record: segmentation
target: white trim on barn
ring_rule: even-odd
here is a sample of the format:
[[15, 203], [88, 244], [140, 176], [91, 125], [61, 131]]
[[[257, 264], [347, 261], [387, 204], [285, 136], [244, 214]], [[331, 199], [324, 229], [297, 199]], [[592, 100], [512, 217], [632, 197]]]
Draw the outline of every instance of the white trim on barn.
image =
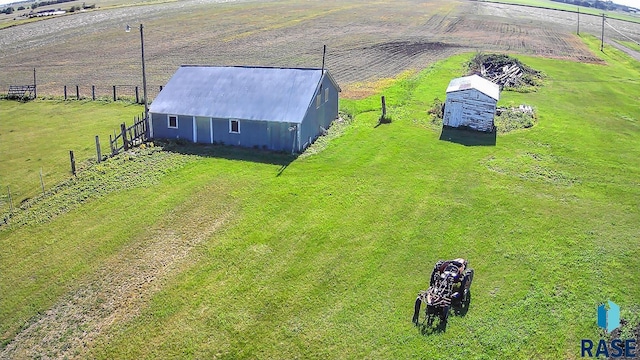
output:
[[[171, 129], [178, 129], [179, 125], [178, 120], [178, 116], [176, 115], [172, 115], [168, 114], [167, 117], [167, 127]], [[171, 119], [174, 118], [175, 120], [175, 126], [171, 126]]]
[[[229, 119], [229, 133], [235, 134], [239, 134], [241, 133], [240, 128], [240, 120], [238, 119]], [[234, 121], [237, 125], [236, 127], [237, 127], [236, 131], [233, 130], [233, 125]]]
[[152, 140], [154, 138], [153, 133], [153, 127], [152, 114], [150, 113], [148, 113], [148, 119], [147, 123], [149, 130], [149, 136]]
[[210, 118], [210, 143], [213, 144], [214, 142], [213, 125], [213, 118]]
[[196, 116], [194, 116], [192, 117], [193, 135], [193, 142], [196, 143], [197, 143], [197, 127]]

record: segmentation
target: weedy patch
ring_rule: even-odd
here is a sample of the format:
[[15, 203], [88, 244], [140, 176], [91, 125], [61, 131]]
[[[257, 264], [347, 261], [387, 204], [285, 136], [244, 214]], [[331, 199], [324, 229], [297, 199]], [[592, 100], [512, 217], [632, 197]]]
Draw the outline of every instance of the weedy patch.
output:
[[81, 204], [115, 192], [152, 185], [168, 172], [177, 170], [189, 161], [191, 157], [167, 151], [158, 146], [134, 149], [120, 154], [99, 164], [88, 167], [73, 177], [57, 185], [45, 193], [23, 201], [13, 212], [3, 214], [0, 218], [0, 231], [13, 227], [48, 222], [57, 216], [70, 211]]
[[580, 183], [580, 179], [566, 171], [559, 168], [560, 161], [555, 156], [536, 152], [525, 152], [510, 158], [497, 158], [493, 156], [486, 158], [484, 162], [488, 169], [497, 173], [518, 178], [524, 180], [539, 182], [544, 182], [556, 185], [566, 186], [570, 186], [576, 183]]
[[427, 111], [430, 116], [430, 122], [434, 125], [436, 125], [441, 126], [442, 124], [444, 113], [444, 102], [438, 98], [434, 98], [433, 104], [429, 110]]
[[507, 133], [515, 130], [531, 128], [537, 123], [537, 115], [533, 107], [526, 105], [520, 105], [516, 107], [498, 108], [494, 119], [494, 123], [498, 133]]
[[329, 144], [331, 140], [339, 137], [344, 133], [346, 129], [352, 121], [352, 116], [348, 113], [340, 111], [338, 119], [334, 120], [332, 124], [328, 130], [321, 136], [317, 138], [315, 142], [304, 151], [300, 156], [300, 158], [308, 157], [319, 153], [325, 149]]

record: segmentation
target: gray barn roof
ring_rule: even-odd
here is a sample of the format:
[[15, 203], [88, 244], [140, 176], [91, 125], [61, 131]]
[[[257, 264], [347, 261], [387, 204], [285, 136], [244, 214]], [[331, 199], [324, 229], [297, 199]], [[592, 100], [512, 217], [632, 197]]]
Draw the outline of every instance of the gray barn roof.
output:
[[[322, 75], [322, 69], [296, 68], [182, 66], [181, 66], [150, 105], [150, 112], [166, 114], [254, 120], [263, 120], [283, 122], [300, 123], [312, 101]], [[340, 90], [327, 71], [325, 71], [338, 90]]]
[[499, 100], [500, 89], [498, 85], [492, 82], [477, 75], [468, 76], [454, 79], [449, 83], [446, 93], [457, 91], [466, 90], [471, 88], [475, 89], [496, 100]]

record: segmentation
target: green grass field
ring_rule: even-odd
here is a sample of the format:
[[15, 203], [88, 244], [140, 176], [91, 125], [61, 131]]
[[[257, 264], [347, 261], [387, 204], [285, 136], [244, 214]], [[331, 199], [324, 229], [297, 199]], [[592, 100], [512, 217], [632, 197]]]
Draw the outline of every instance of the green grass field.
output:
[[620, 41], [618, 42], [625, 46], [636, 51], [640, 52], [640, 46], [638, 43], [629, 41]]
[[41, 100], [24, 103], [4, 100], [0, 100], [0, 154], [0, 189], [0, 214], [9, 211], [7, 185], [11, 190], [14, 206], [18, 206], [21, 201], [41, 193], [40, 170], [41, 168], [46, 190], [71, 175], [69, 151], [73, 149], [78, 168], [89, 158], [96, 159], [95, 135], [100, 136], [103, 155], [109, 152], [108, 136], [118, 129], [120, 123], [125, 122], [130, 125], [134, 116], [139, 116], [143, 111], [143, 107], [135, 104], [82, 101], [83, 102]]
[[[154, 162], [164, 170], [147, 183], [93, 196], [47, 223], [0, 229], [0, 304], [0, 332], [3, 346], [60, 300], [94, 285], [110, 286], [95, 279], [138, 246], [174, 235], [179, 244], [209, 233], [174, 270], [158, 280], [158, 288], [141, 302], [133, 315], [103, 328], [75, 355], [90, 358], [469, 358], [473, 359], [530, 358], [550, 359], [579, 357], [580, 338], [599, 339], [601, 335], [595, 323], [595, 306], [609, 299], [621, 305], [623, 318], [631, 319], [638, 307], [640, 271], [634, 267], [640, 253], [640, 240], [638, 236], [640, 185], [640, 64], [612, 48], [601, 54], [607, 66], [525, 57], [519, 59], [546, 74], [545, 86], [534, 93], [502, 93], [501, 105], [528, 103], [536, 108], [539, 118], [536, 127], [498, 136], [496, 146], [469, 146], [440, 139], [426, 112], [436, 96], [442, 99], [449, 79], [460, 75], [470, 54], [454, 56], [383, 90], [393, 122], [377, 126], [380, 94], [363, 100], [342, 101], [341, 108], [355, 116], [354, 121], [313, 155], [292, 160], [288, 156], [222, 148], [185, 147], [117, 161], [132, 165], [165, 154]], [[475, 271], [470, 309], [465, 316], [452, 314], [445, 332], [418, 329], [410, 322], [416, 293], [426, 288], [433, 264], [440, 258], [466, 257]], [[74, 334], [95, 328], [95, 323], [80, 324], [55, 340], [62, 349]], [[109, 183], [122, 174], [110, 170], [107, 165], [96, 172]], [[150, 177], [148, 165], [138, 172], [142, 178]], [[588, 44], [595, 51], [600, 43], [589, 37]], [[222, 224], [210, 232], [211, 223]]]

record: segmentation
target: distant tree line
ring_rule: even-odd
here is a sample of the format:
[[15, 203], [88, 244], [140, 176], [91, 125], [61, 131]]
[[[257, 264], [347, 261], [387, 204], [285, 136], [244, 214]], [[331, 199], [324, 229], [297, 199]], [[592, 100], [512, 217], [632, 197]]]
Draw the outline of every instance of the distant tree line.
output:
[[615, 10], [627, 11], [630, 9], [626, 6], [616, 4], [611, 1], [593, 0], [551, 0], [553, 1], [563, 3], [570, 4], [583, 7], [595, 8], [597, 9], [614, 11]]
[[[49, 1], [43, 1], [34, 3], [30, 6], [32, 10], [42, 6], [44, 6], [62, 3], [74, 1], [76, 0], [51, 0]], [[83, 9], [93, 9], [97, 6], [95, 4], [87, 5], [83, 2], [82, 6], [73, 6], [67, 11], [72, 12], [79, 11]], [[15, 7], [8, 7], [0, 10], [0, 14], [11, 14], [16, 11]], [[23, 6], [20, 6], [16, 9], [20, 11], [27, 9]]]
[[31, 9], [35, 9], [38, 7], [51, 5], [69, 2], [73, 1], [75, 0], [50, 0], [46, 1], [35, 2], [31, 5]]

